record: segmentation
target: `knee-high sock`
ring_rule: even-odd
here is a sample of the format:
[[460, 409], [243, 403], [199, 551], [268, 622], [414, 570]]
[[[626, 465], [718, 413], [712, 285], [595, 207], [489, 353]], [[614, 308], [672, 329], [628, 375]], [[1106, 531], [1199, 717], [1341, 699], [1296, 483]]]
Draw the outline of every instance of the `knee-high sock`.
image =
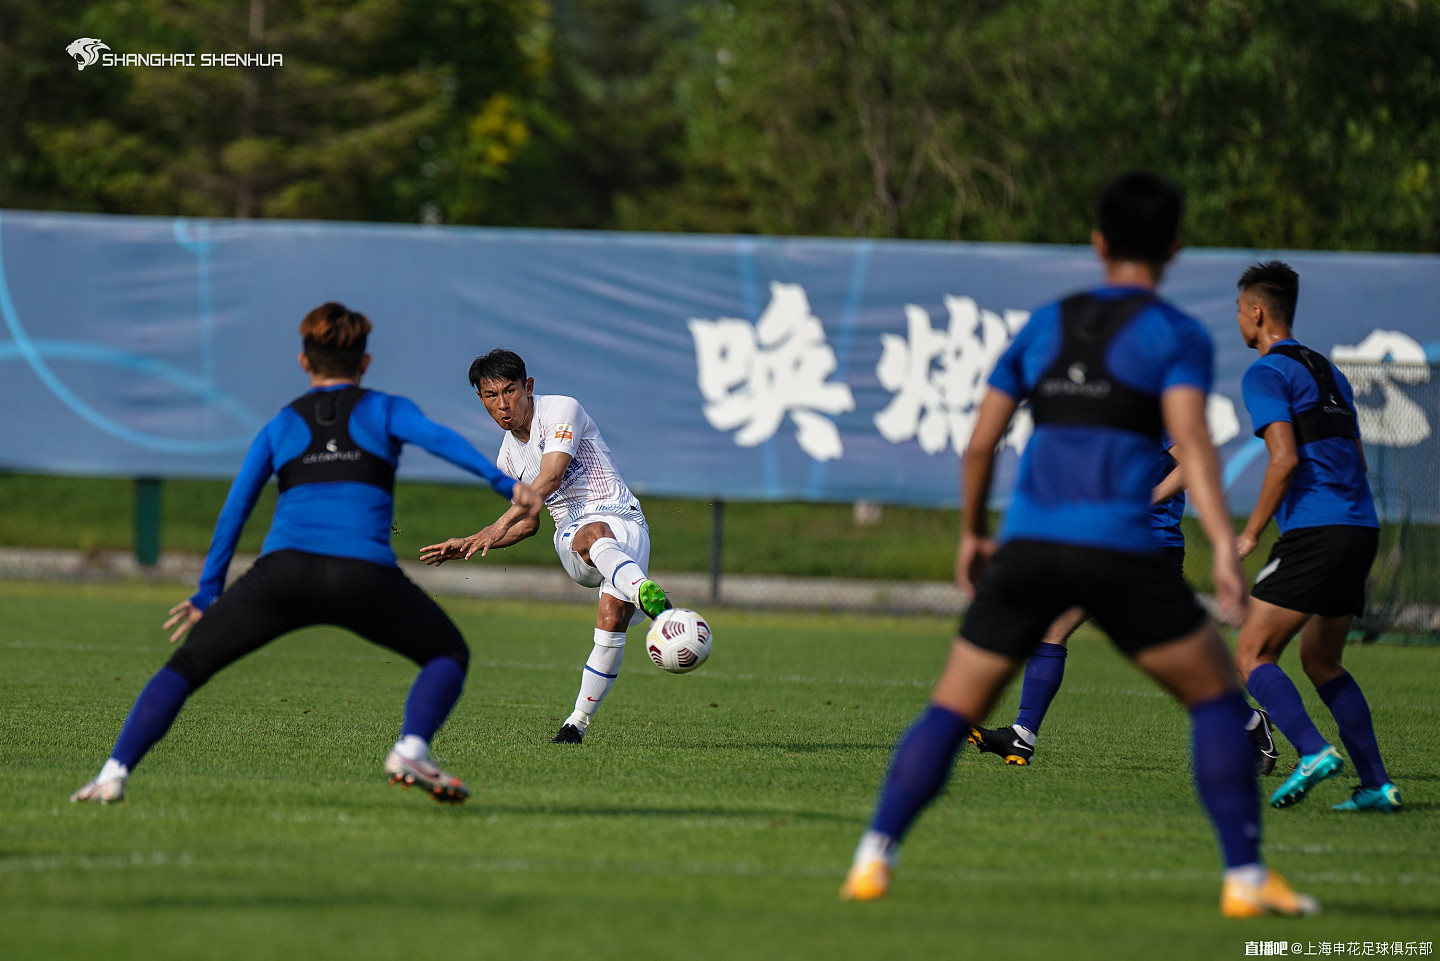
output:
[[1251, 743], [1244, 726], [1253, 711], [1238, 690], [1191, 707], [1192, 729], [1192, 765], [1197, 792], [1217, 834], [1226, 869], [1260, 863], [1260, 799], [1254, 769]]
[[1271, 716], [1273, 722], [1302, 756], [1317, 753], [1327, 748], [1328, 743], [1308, 716], [1298, 690], [1283, 670], [1273, 663], [1262, 663], [1251, 672], [1247, 682], [1249, 692]]
[[625, 632], [609, 632], [596, 628], [594, 632], [594, 646], [582, 672], [581, 686], [573, 712], [566, 722], [574, 725], [583, 732], [616, 680], [622, 664], [626, 637]]
[[428, 744], [447, 718], [461, 694], [466, 674], [466, 669], [450, 657], [434, 657], [423, 666], [412, 686], [406, 700], [401, 735], [419, 737]]
[[625, 551], [615, 539], [602, 536], [592, 543], [589, 553], [592, 564], [620, 594], [627, 598], [633, 598], [636, 589], [642, 581], [648, 579], [648, 575], [638, 562]]
[[1339, 728], [1340, 737], [1359, 775], [1362, 787], [1374, 788], [1390, 781], [1380, 754], [1374, 731], [1371, 713], [1365, 696], [1351, 675], [1347, 672], [1316, 688], [1317, 692], [1330, 710]]
[[920, 716], [898, 743], [870, 827], [872, 831], [900, 841], [918, 815], [939, 793], [947, 781], [955, 757], [969, 733], [971, 723], [959, 714], [932, 704]]
[[156, 672], [140, 693], [130, 711], [110, 755], [111, 759], [132, 770], [154, 744], [168, 732], [185, 701], [193, 690], [189, 682], [179, 673], [167, 666]]
[[1067, 650], [1066, 645], [1047, 643], [1042, 643], [1035, 648], [1026, 663], [1020, 697], [1020, 704], [1015, 723], [1037, 735], [1048, 710], [1063, 680]]

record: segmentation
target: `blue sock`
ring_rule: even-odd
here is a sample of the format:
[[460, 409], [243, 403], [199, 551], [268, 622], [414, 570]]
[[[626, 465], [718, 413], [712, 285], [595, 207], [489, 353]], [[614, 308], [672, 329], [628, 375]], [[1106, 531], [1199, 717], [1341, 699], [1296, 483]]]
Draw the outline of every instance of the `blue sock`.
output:
[[1020, 706], [1015, 723], [1037, 734], [1048, 710], [1063, 680], [1067, 650], [1066, 644], [1040, 643], [1031, 654], [1026, 663], [1020, 698]]
[[192, 689], [188, 681], [171, 667], [161, 667], [147, 683], [133, 705], [112, 750], [110, 757], [133, 770], [149, 749], [167, 733]]
[[1191, 707], [1192, 729], [1192, 765], [1197, 792], [1217, 834], [1226, 868], [1260, 863], [1260, 797], [1255, 775], [1251, 743], [1244, 726], [1252, 716], [1252, 710], [1238, 690]]
[[422, 668], [407, 696], [401, 734], [419, 736], [428, 743], [448, 716], [461, 694], [466, 673], [465, 668], [449, 657], [436, 657], [427, 662]]
[[1282, 669], [1271, 663], [1262, 663], [1251, 672], [1247, 685], [1249, 692], [1271, 716], [1273, 723], [1295, 747], [1301, 755], [1311, 755], [1323, 750], [1329, 745], [1307, 714], [1298, 690]]
[[1370, 709], [1361, 689], [1350, 674], [1346, 672], [1317, 688], [1317, 692], [1331, 712], [1339, 728], [1340, 737], [1359, 775], [1362, 787], [1376, 788], [1390, 780], [1383, 764], [1374, 731]]
[[932, 704], [920, 716], [898, 743], [871, 824], [871, 829], [898, 841], [902, 839], [914, 820], [942, 789], [948, 777], [956, 755], [968, 736], [971, 723], [959, 714]]

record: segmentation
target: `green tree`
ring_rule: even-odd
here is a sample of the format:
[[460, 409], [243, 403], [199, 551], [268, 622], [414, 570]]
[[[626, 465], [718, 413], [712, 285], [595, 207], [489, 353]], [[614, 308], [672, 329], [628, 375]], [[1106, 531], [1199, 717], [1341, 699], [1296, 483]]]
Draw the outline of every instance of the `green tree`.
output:
[[[82, 118], [33, 118], [24, 132], [66, 207], [127, 212], [349, 219], [482, 221], [530, 133], [522, 108], [549, 70], [549, 8], [539, 0], [433, 0], [422, 5], [398, 0], [299, 0], [288, 4], [221, 0], [105, 0], [89, 4], [71, 30], [106, 40], [113, 52], [279, 53], [283, 67], [92, 68], [74, 80], [78, 94], [101, 104]], [[54, 69], [75, 71], [66, 57]]]
[[1148, 167], [1171, 175], [1188, 187], [1191, 203], [1189, 242], [1210, 245], [1440, 250], [1436, 165], [1440, 162], [1440, 7], [1432, 0], [1002, 0], [955, 5], [849, 0], [757, 0], [700, 8], [697, 47], [675, 93], [686, 121], [681, 181], [644, 191], [622, 208], [624, 226], [669, 229], [739, 229], [773, 233], [1081, 243], [1089, 233], [1091, 200], [1103, 179], [1123, 168]]

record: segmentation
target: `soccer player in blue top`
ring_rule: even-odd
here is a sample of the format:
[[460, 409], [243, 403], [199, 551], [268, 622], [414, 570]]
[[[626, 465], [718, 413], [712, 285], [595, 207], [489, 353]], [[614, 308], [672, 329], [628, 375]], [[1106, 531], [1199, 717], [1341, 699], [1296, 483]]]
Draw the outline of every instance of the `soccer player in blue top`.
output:
[[[898, 743], [869, 828], [858, 845], [841, 897], [867, 901], [886, 896], [901, 841], [920, 812], [940, 793], [975, 719], [981, 718], [1059, 613], [1082, 606], [1123, 652], [1185, 705], [1192, 717], [1194, 776], [1200, 799], [1217, 832], [1224, 859], [1221, 912], [1233, 917], [1312, 914], [1318, 906], [1264, 866], [1259, 853], [1259, 796], [1245, 724], [1253, 714], [1238, 686], [1220, 635], [1174, 568], [1156, 561], [1157, 543], [1149, 519], [1153, 457], [1163, 429], [1173, 437], [1188, 487], [1214, 551], [1213, 576], [1220, 608], [1231, 621], [1244, 611], [1246, 592], [1204, 416], [1214, 350], [1204, 326], [1156, 296], [1155, 287], [1178, 247], [1183, 200], [1177, 187], [1151, 174], [1131, 173], [1114, 180], [1102, 193], [1092, 242], [1104, 265], [1105, 285], [1036, 310], [997, 363], [965, 455], [962, 526], [956, 578], [974, 597], [928, 706]], [[998, 550], [988, 531], [986, 508], [998, 443], [1019, 403], [1029, 398], [1036, 427], [1024, 453]]]
[[1402, 803], [1381, 759], [1367, 699], [1340, 661], [1353, 616], [1364, 614], [1366, 578], [1377, 551], [1379, 526], [1367, 480], [1352, 390], [1344, 375], [1321, 354], [1299, 344], [1291, 334], [1299, 290], [1299, 275], [1285, 263], [1273, 261], [1249, 267], [1239, 279], [1238, 323], [1245, 344], [1262, 355], [1243, 376], [1242, 391], [1256, 434], [1265, 441], [1269, 459], [1257, 502], [1236, 544], [1242, 557], [1250, 553], [1273, 515], [1282, 534], [1253, 582], [1252, 603], [1237, 640], [1236, 666], [1252, 695], [1269, 710], [1276, 724], [1302, 755], [1296, 770], [1270, 797], [1275, 808], [1298, 804], [1318, 782], [1339, 774], [1344, 762], [1311, 721], [1295, 686], [1276, 663], [1293, 636], [1299, 632], [1301, 667], [1336, 720], [1342, 741], [1360, 777], [1360, 786], [1337, 810], [1397, 811]]
[[[1083, 608], [1071, 608], [1057, 618], [1025, 663], [1018, 711], [1014, 724], [999, 729], [973, 727], [968, 741], [981, 752], [999, 755], [1007, 764], [1025, 766], [1032, 761], [1040, 727], [1063, 680], [1068, 639], [1088, 617]], [[1154, 463], [1151, 520], [1159, 544], [1158, 557], [1183, 577], [1185, 542], [1181, 524], [1186, 504], [1182, 473], [1168, 437], [1164, 437]], [[1278, 759], [1268, 713], [1259, 708], [1247, 723], [1258, 776], [1270, 775]]]
[[[429, 755], [429, 742], [459, 699], [470, 655], [461, 634], [437, 604], [399, 570], [391, 545], [394, 477], [402, 445], [410, 442], [488, 481], [497, 492], [534, 515], [541, 505], [527, 485], [513, 481], [455, 432], [425, 418], [413, 401], [357, 386], [371, 359], [364, 347], [372, 325], [366, 317], [332, 301], [310, 311], [299, 325], [304, 347], [297, 360], [310, 379], [310, 390], [282, 410], [256, 436], [222, 507], [196, 593], [170, 610], [171, 643], [190, 637], [145, 686], [131, 710], [101, 772], [71, 796], [70, 801], [113, 802], [123, 800], [127, 778], [147, 751], [166, 734], [187, 698], [221, 669], [289, 631], [320, 623], [337, 624], [416, 662], [421, 668], [406, 700], [400, 737], [383, 764], [392, 784], [420, 785], [439, 802], [459, 803], [469, 795], [461, 780], [444, 772]], [[258, 561], [227, 590], [224, 580], [243, 526], [270, 475], [276, 475], [279, 490], [273, 520]]]

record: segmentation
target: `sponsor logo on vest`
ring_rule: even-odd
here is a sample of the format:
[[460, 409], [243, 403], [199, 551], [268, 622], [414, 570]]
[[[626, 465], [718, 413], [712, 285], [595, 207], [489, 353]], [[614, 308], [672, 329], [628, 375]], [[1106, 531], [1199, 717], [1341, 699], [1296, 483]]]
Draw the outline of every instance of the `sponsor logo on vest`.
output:
[[358, 449], [343, 451], [339, 450], [336, 438], [330, 438], [325, 445], [325, 452], [306, 454], [301, 460], [302, 464], [311, 465], [347, 461], [357, 461], [361, 459], [363, 453]]
[[1111, 385], [1108, 380], [1088, 381], [1085, 365], [1077, 361], [1066, 370], [1066, 379], [1053, 377], [1042, 380], [1037, 386], [1036, 392], [1042, 396], [1051, 397], [1061, 396], [1088, 399], [1102, 399], [1108, 396], [1111, 390]]

